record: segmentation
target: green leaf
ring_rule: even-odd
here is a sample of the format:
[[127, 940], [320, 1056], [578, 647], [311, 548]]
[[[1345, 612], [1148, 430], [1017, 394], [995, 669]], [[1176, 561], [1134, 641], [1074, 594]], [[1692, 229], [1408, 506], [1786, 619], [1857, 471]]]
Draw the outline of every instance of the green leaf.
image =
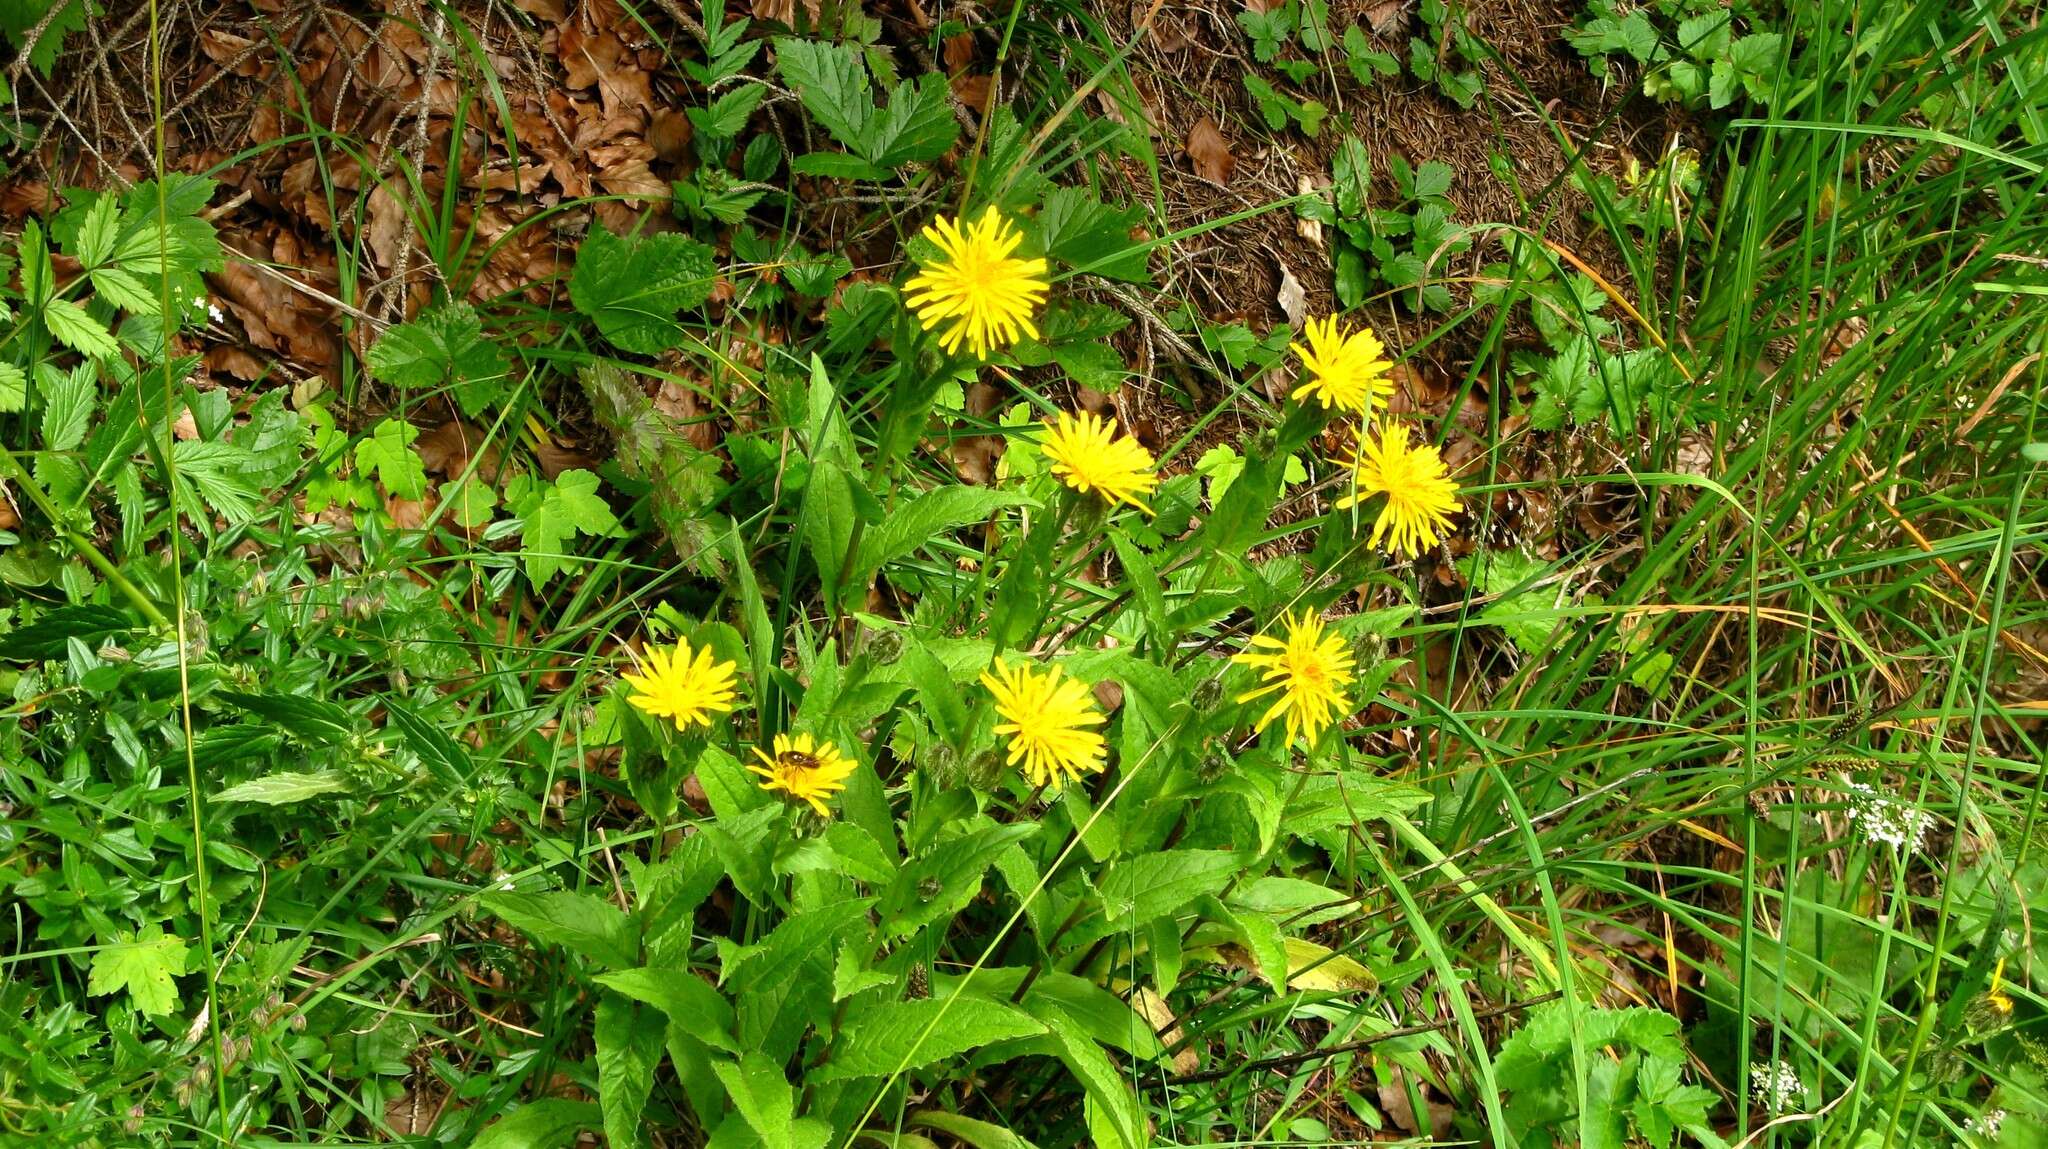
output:
[[577, 1131], [596, 1125], [601, 1119], [599, 1107], [593, 1103], [555, 1098], [529, 1102], [485, 1129], [472, 1143], [471, 1149], [552, 1149], [563, 1144]]
[[886, 111], [874, 125], [873, 136], [864, 154], [879, 167], [894, 168], [909, 163], [933, 160], [945, 154], [957, 139], [960, 128], [950, 106], [948, 85], [944, 77], [935, 72], [920, 76], [914, 84], [899, 85], [891, 94]]
[[927, 925], [960, 911], [980, 891], [987, 869], [1005, 848], [1038, 832], [1035, 824], [1026, 823], [983, 827], [946, 842], [902, 868], [895, 882], [881, 899], [877, 912], [889, 937], [907, 937]]
[[706, 107], [686, 109], [687, 116], [701, 138], [717, 140], [729, 140], [737, 137], [746, 125], [747, 121], [768, 90], [765, 84], [749, 83], [730, 90]]
[[571, 278], [570, 297], [576, 308], [594, 321], [605, 338], [626, 351], [652, 356], [679, 345], [684, 338], [676, 313], [696, 307], [709, 298], [716, 276], [712, 249], [679, 233], [664, 233], [627, 239], [617, 237], [600, 224], [585, 240]]
[[601, 536], [611, 533], [617, 525], [616, 516], [604, 499], [596, 494], [600, 481], [596, 473], [574, 468], [562, 472], [555, 482], [532, 496], [521, 506], [523, 550], [528, 577], [535, 586], [542, 586], [574, 558], [563, 551], [564, 545], [577, 534]]
[[1036, 501], [1019, 494], [982, 487], [949, 486], [925, 493], [900, 507], [879, 525], [864, 534], [857, 572], [871, 575], [887, 563], [903, 557], [954, 530], [983, 523], [996, 511], [1008, 506], [1036, 505]]
[[1047, 1026], [1052, 1051], [1080, 1083], [1089, 1102], [1100, 1110], [1101, 1120], [1089, 1122], [1096, 1135], [1097, 1149], [1145, 1149], [1148, 1144], [1146, 1121], [1120, 1070], [1081, 1028], [1052, 1004], [1041, 1002], [1032, 1007], [1034, 1015]]
[[373, 475], [391, 497], [407, 500], [421, 500], [425, 493], [425, 472], [422, 460], [410, 447], [420, 434], [417, 428], [400, 419], [386, 418], [378, 423], [370, 435], [357, 443], [353, 455], [358, 472], [366, 476]]
[[71, 253], [88, 269], [96, 268], [107, 262], [114, 252], [118, 231], [118, 202], [114, 195], [97, 196], [84, 214]]
[[940, 1110], [925, 1110], [910, 1115], [909, 1122], [914, 1125], [937, 1130], [975, 1149], [1038, 1149], [1035, 1145], [1005, 1127], [961, 1116]]
[[795, 1099], [794, 1092], [781, 1067], [761, 1052], [749, 1050], [738, 1063], [721, 1059], [712, 1062], [713, 1071], [724, 1086], [738, 1114], [759, 1137], [767, 1149], [798, 1149], [793, 1127]]
[[625, 997], [607, 994], [597, 1004], [593, 1029], [600, 1103], [607, 1142], [611, 1149], [632, 1149], [646, 1143], [641, 1131], [642, 1117], [653, 1086], [655, 1073], [662, 1056], [666, 1027], [660, 1013]]
[[22, 368], [10, 362], [0, 362], [0, 413], [18, 412], [24, 409], [27, 400], [26, 375]]
[[864, 157], [869, 156], [870, 123], [878, 114], [870, 94], [869, 83], [858, 54], [852, 48], [793, 38], [778, 38], [774, 41], [777, 70], [795, 91], [811, 117], [845, 148]]
[[67, 300], [52, 298], [43, 305], [42, 316], [52, 335], [66, 346], [94, 359], [107, 359], [119, 354], [120, 345], [106, 327], [77, 304]]
[[835, 959], [833, 974], [833, 1001], [836, 1003], [855, 996], [868, 990], [893, 983], [897, 978], [893, 975], [863, 968], [860, 952], [852, 945], [842, 946]]
[[1163, 851], [1121, 860], [1112, 865], [1099, 884], [1107, 924], [1114, 927], [1134, 927], [1175, 912], [1199, 896], [1215, 892], [1244, 865], [1236, 855], [1227, 851], [1186, 849]]
[[387, 330], [371, 349], [366, 361], [374, 377], [399, 389], [426, 389], [448, 384], [465, 414], [475, 416], [500, 397], [510, 367], [496, 343], [484, 337], [480, 315], [467, 302], [446, 302], [432, 307], [413, 320]]
[[153, 923], [143, 927], [139, 932], [94, 952], [90, 965], [87, 993], [94, 996], [110, 994], [126, 989], [135, 1007], [145, 1014], [154, 1016], [172, 1013], [178, 1000], [173, 978], [186, 972], [187, 950], [180, 938], [165, 935], [161, 925]]
[[174, 443], [171, 454], [180, 478], [196, 490], [208, 507], [233, 523], [244, 523], [255, 516], [259, 494], [251, 482], [251, 456], [247, 450], [230, 442], [188, 440]]
[[1060, 187], [1048, 195], [1036, 221], [1046, 254], [1083, 272], [1131, 282], [1148, 282], [1148, 252], [1131, 238], [1131, 232], [1145, 219], [1142, 207], [1120, 208], [1104, 204], [1084, 187]]
[[349, 790], [349, 778], [334, 769], [305, 772], [278, 772], [244, 782], [214, 794], [213, 802], [243, 801], [275, 806], [296, 803], [326, 794]]
[[620, 968], [636, 968], [639, 945], [634, 922], [623, 911], [592, 895], [570, 892], [555, 892], [540, 894], [493, 891], [479, 895], [482, 906], [543, 942], [558, 944], [604, 965]]
[[43, 447], [50, 451], [69, 451], [84, 442], [97, 397], [96, 372], [90, 363], [82, 363], [65, 373], [46, 363], [39, 366], [38, 378], [45, 405], [42, 426]]
[[981, 998], [957, 996], [885, 1003], [849, 1018], [825, 1063], [810, 1073], [810, 1080], [818, 1082], [891, 1075], [901, 1070], [920, 1068], [1001, 1041], [1044, 1034], [1047, 1027], [1016, 1007]]

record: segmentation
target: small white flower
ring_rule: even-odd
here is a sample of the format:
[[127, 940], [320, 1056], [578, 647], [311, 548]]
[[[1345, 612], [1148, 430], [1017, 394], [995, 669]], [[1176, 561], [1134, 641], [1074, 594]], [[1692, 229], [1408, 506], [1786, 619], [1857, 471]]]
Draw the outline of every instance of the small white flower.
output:
[[1751, 1095], [1758, 1103], [1774, 1113], [1791, 1110], [1804, 1102], [1806, 1094], [1805, 1088], [1797, 1072], [1782, 1060], [1767, 1064], [1753, 1066], [1751, 1070]]
[[215, 323], [225, 322], [225, 312], [213, 301], [209, 298], [206, 302], [206, 309], [209, 319]]
[[2005, 1109], [1996, 1109], [1966, 1120], [1964, 1124], [1964, 1131], [1988, 1141], [1996, 1139], [2007, 1113]]
[[1933, 820], [1930, 814], [1914, 806], [1882, 796], [1872, 786], [1852, 781], [1849, 785], [1850, 797], [1846, 815], [1858, 828], [1866, 840], [1874, 844], [1917, 850]]

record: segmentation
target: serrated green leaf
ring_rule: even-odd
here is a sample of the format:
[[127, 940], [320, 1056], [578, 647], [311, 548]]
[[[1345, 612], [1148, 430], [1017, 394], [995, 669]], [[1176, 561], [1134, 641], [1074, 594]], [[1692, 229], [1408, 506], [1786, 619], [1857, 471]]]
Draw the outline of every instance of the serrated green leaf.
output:
[[105, 325], [93, 317], [78, 305], [68, 300], [52, 298], [43, 304], [42, 316], [52, 335], [66, 346], [94, 359], [107, 359], [119, 354], [120, 345]]
[[410, 447], [419, 435], [418, 429], [402, 419], [385, 418], [374, 428], [371, 434], [358, 442], [354, 451], [354, 459], [358, 472], [366, 477], [373, 476], [391, 497], [408, 500], [420, 500], [425, 494], [425, 472], [422, 460]]
[[25, 408], [27, 397], [27, 374], [17, 365], [7, 362], [0, 362], [0, 413], [19, 412]]
[[1038, 1149], [1032, 1143], [1005, 1127], [939, 1110], [927, 1110], [911, 1114], [910, 1124], [937, 1130], [975, 1149]]
[[600, 224], [586, 238], [571, 276], [570, 297], [577, 309], [594, 321], [605, 338], [626, 351], [653, 356], [678, 345], [684, 340], [677, 313], [698, 306], [710, 297], [716, 274], [711, 248], [681, 234], [664, 233], [627, 239], [616, 236]]
[[209, 508], [231, 522], [242, 523], [252, 519], [258, 507], [259, 493], [249, 479], [251, 458], [247, 450], [232, 443], [189, 440], [173, 443], [171, 454], [180, 478], [194, 489]]
[[90, 995], [99, 996], [126, 990], [134, 1006], [146, 1015], [157, 1016], [173, 1013], [178, 996], [173, 978], [186, 972], [187, 948], [179, 938], [166, 935], [160, 925], [153, 923], [141, 928], [140, 932], [95, 951], [91, 960], [87, 990]]
[[523, 523], [521, 536], [528, 578], [539, 587], [574, 560], [562, 548], [576, 535], [602, 536], [611, 533], [617, 525], [616, 515], [597, 491], [601, 481], [595, 473], [581, 469], [568, 469], [542, 491], [537, 502], [530, 500], [521, 510]]
[[890, 1075], [902, 1070], [920, 1068], [996, 1042], [1044, 1034], [1047, 1027], [1020, 1009], [983, 998], [960, 996], [882, 1003], [849, 1019], [825, 1064], [811, 1071], [810, 1079], [819, 1082]]
[[88, 269], [96, 268], [107, 262], [113, 253], [118, 232], [118, 203], [114, 195], [102, 195], [97, 197], [87, 210], [81, 222], [72, 254]]
[[599, 1089], [599, 1100], [607, 1142], [611, 1149], [633, 1149], [646, 1143], [642, 1130], [642, 1117], [654, 1083], [655, 1072], [661, 1059], [667, 1027], [661, 1012], [616, 994], [605, 994], [600, 1000], [595, 1011], [593, 1034]]
[[447, 384], [465, 414], [475, 417], [500, 397], [510, 368], [497, 343], [485, 337], [480, 316], [467, 302], [443, 302], [423, 312], [413, 320], [388, 329], [371, 348], [365, 361], [374, 377], [399, 389], [427, 389]]
[[951, 109], [948, 84], [943, 76], [929, 72], [913, 83], [900, 85], [891, 93], [887, 108], [874, 124], [872, 138], [863, 153], [880, 168], [894, 168], [908, 163], [934, 160], [946, 153], [958, 137], [960, 126]]
[[85, 362], [66, 372], [45, 363], [37, 372], [45, 406], [42, 424], [43, 447], [50, 451], [69, 451], [84, 442], [97, 397], [96, 373], [91, 364]]
[[859, 55], [850, 47], [785, 37], [774, 40], [777, 70], [796, 92], [805, 109], [840, 145], [865, 158], [872, 154], [870, 124], [878, 115]]
[[740, 1061], [718, 1060], [712, 1062], [712, 1069], [724, 1087], [737, 1113], [755, 1133], [767, 1149], [798, 1149], [794, 1129], [794, 1092], [781, 1066], [759, 1051], [748, 1050]]
[[766, 84], [749, 83], [733, 88], [704, 108], [689, 108], [686, 115], [701, 137], [716, 140], [729, 140], [739, 135], [753, 112], [767, 93]]
[[346, 776], [333, 769], [307, 772], [278, 772], [244, 782], [220, 791], [211, 799], [216, 802], [250, 802], [273, 806], [292, 804], [331, 793], [342, 792], [351, 788]]

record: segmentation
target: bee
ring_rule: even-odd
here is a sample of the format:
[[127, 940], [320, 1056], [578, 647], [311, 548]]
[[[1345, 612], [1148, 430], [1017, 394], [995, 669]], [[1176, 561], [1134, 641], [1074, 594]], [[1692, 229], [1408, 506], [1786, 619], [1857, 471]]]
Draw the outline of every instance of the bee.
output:
[[784, 750], [777, 755], [778, 763], [786, 769], [808, 771], [817, 769], [820, 764], [818, 759], [812, 754], [794, 750]]

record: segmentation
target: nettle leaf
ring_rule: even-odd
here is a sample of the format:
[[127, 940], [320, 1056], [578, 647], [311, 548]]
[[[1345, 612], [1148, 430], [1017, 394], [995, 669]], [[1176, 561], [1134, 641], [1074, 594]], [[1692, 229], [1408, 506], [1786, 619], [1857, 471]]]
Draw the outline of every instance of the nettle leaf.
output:
[[437, 304], [413, 320], [387, 330], [370, 350], [366, 361], [374, 377], [400, 389], [426, 389], [448, 384], [465, 414], [475, 417], [500, 397], [510, 368], [502, 351], [484, 336], [481, 319], [473, 306], [460, 301]]
[[400, 499], [419, 500], [425, 496], [425, 472], [422, 460], [410, 447], [419, 435], [418, 429], [404, 420], [386, 418], [375, 427], [370, 435], [357, 443], [354, 452], [355, 465], [359, 473], [367, 477], [372, 474], [390, 496]]
[[1047, 1027], [1020, 1009], [983, 998], [956, 997], [882, 1003], [849, 1019], [825, 1063], [810, 1073], [810, 1079], [817, 1082], [890, 1075], [902, 1070], [919, 1068], [1002, 1041], [1045, 1034]]
[[564, 471], [553, 484], [537, 484], [515, 507], [523, 522], [521, 539], [528, 576], [535, 586], [541, 586], [577, 560], [562, 549], [576, 535], [605, 536], [617, 527], [617, 516], [597, 491], [601, 481], [594, 472], [574, 468]]
[[679, 345], [684, 337], [676, 313], [701, 305], [710, 296], [716, 276], [712, 249], [681, 234], [665, 233], [628, 239], [618, 237], [600, 224], [589, 234], [580, 252], [570, 281], [570, 297], [577, 309], [594, 321], [605, 338], [626, 351], [652, 356]]
[[887, 109], [880, 119], [868, 156], [878, 167], [891, 168], [914, 162], [934, 160], [951, 148], [959, 133], [959, 124], [951, 112], [948, 83], [939, 73], [927, 73], [913, 83], [900, 85], [891, 94]]
[[154, 1016], [173, 1013], [178, 999], [173, 979], [186, 973], [187, 949], [182, 940], [174, 936], [166, 936], [160, 924], [153, 923], [143, 927], [139, 932], [95, 951], [90, 965], [87, 993], [95, 996], [111, 994], [125, 989], [135, 1007], [145, 1014]]
[[0, 362], [0, 413], [19, 412], [25, 408], [27, 397], [27, 377], [23, 369], [12, 363]]

